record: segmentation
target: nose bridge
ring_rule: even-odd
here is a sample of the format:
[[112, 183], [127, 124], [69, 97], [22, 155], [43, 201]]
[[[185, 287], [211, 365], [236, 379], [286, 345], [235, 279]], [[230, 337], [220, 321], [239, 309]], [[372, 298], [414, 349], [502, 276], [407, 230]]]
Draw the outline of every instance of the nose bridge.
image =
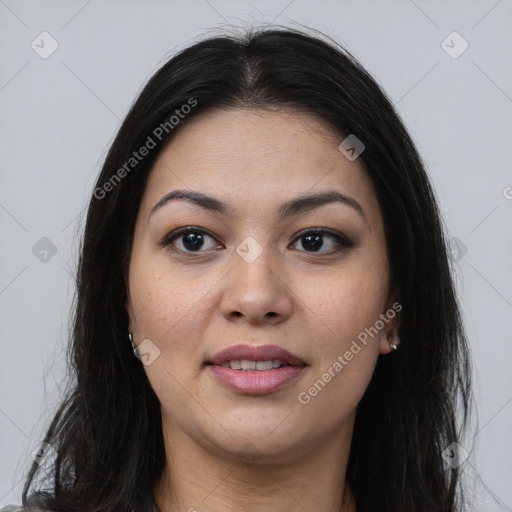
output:
[[237, 317], [242, 316], [253, 321], [261, 320], [265, 317], [287, 317], [291, 310], [291, 304], [284, 282], [283, 272], [278, 268], [278, 256], [274, 248], [270, 247], [271, 241], [269, 236], [265, 236], [261, 244], [255, 237], [249, 236], [237, 246], [231, 264], [231, 268], [222, 302], [222, 309], [225, 316]]
[[258, 236], [258, 240], [253, 236], [247, 236], [236, 248], [233, 265], [237, 275], [237, 280], [243, 281], [246, 284], [250, 284], [251, 288], [261, 286], [269, 280], [275, 278], [276, 271], [275, 267], [276, 263], [276, 258], [274, 254], [274, 250], [270, 245], [269, 237]]

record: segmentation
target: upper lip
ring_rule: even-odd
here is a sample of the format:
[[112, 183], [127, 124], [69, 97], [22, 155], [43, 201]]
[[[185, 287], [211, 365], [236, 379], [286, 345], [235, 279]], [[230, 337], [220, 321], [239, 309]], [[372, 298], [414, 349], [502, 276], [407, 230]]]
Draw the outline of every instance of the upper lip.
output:
[[226, 348], [215, 354], [207, 363], [218, 365], [227, 362], [237, 360], [262, 361], [276, 360], [289, 365], [305, 365], [304, 361], [287, 350], [276, 345], [252, 345], [245, 343], [240, 343]]

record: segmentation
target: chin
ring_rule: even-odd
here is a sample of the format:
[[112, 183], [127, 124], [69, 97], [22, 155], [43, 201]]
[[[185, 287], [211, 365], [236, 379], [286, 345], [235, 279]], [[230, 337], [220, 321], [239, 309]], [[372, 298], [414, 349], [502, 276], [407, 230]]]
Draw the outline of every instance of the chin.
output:
[[[283, 463], [288, 456], [292, 459], [298, 455], [307, 444], [306, 439], [310, 436], [299, 430], [299, 425], [289, 424], [283, 429], [283, 418], [274, 419], [273, 423], [265, 422], [259, 424], [248, 421], [231, 425], [227, 423], [223, 424], [224, 429], [214, 435], [204, 432], [202, 437], [207, 439], [219, 455], [224, 455], [230, 458], [239, 459], [251, 462], [263, 462], [267, 463], [278, 462]], [[315, 426], [311, 425], [311, 430], [315, 431]]]

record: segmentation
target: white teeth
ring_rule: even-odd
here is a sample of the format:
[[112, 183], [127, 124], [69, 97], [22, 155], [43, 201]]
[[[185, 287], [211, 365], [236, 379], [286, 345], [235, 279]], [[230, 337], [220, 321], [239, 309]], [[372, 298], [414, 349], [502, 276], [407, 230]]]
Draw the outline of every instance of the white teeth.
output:
[[256, 368], [256, 361], [242, 360], [241, 363], [242, 370], [255, 370]]
[[268, 370], [272, 369], [272, 361], [259, 361], [257, 362], [256, 363], [256, 369], [259, 370]]
[[233, 360], [231, 361], [222, 363], [221, 366], [224, 367], [228, 367], [235, 370], [255, 370], [264, 371], [278, 368], [284, 365], [280, 360], [255, 361], [247, 360]]

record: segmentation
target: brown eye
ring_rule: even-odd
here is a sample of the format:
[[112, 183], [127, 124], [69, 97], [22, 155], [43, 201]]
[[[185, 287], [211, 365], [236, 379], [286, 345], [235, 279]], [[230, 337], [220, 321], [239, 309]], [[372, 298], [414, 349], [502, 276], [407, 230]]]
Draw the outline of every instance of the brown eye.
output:
[[[315, 229], [303, 233], [296, 239], [295, 243], [300, 241], [303, 249], [307, 252], [313, 253], [318, 252], [325, 254], [331, 254], [339, 252], [348, 247], [352, 247], [353, 243], [346, 237], [340, 233], [335, 233], [322, 229]], [[327, 244], [326, 240], [331, 240]], [[327, 245], [327, 251], [325, 249]]]
[[[191, 227], [185, 227], [166, 236], [159, 245], [166, 247], [172, 245], [176, 246], [177, 250], [187, 253], [200, 252], [206, 252], [206, 251], [219, 246], [215, 241], [215, 239], [203, 230], [199, 228]], [[210, 240], [214, 243], [208, 241]]]

